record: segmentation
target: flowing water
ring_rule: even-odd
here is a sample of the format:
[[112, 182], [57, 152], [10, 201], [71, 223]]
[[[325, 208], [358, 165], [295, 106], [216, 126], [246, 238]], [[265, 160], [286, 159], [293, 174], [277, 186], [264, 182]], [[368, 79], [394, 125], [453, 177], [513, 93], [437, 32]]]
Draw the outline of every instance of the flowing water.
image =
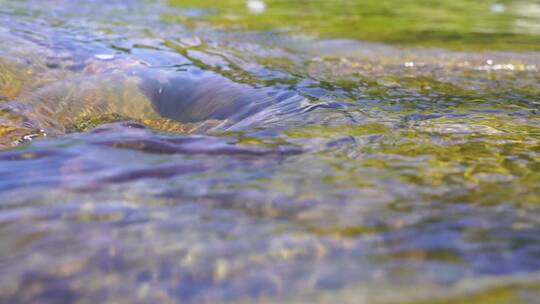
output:
[[61, 0], [0, 1], [0, 303], [364, 303], [540, 303], [540, 3], [536, 1], [498, 1], [244, 0], [107, 0], [83, 1]]

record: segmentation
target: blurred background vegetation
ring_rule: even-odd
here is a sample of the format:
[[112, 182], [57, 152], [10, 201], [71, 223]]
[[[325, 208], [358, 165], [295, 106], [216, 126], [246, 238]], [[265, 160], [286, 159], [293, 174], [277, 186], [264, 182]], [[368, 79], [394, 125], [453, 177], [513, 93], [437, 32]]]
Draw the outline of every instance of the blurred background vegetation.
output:
[[251, 1], [239, 0], [170, 0], [171, 5], [184, 8], [199, 8], [208, 9], [208, 14], [204, 17], [213, 25], [228, 29], [273, 30], [297, 31], [306, 32], [322, 37], [337, 37], [358, 39], [366, 41], [390, 43], [400, 45], [415, 45], [441, 47], [457, 49], [491, 49], [540, 50], [540, 2], [527, 0], [519, 1], [481, 0], [476, 1], [462, 0], [445, 1], [439, 0], [382, 0], [300, 0], [296, 1], [282, 0]]

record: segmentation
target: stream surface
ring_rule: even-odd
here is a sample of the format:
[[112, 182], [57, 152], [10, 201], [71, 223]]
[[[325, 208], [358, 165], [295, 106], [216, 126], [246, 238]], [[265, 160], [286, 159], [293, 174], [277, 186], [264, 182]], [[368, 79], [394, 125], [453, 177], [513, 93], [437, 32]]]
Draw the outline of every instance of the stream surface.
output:
[[63, 0], [0, 1], [0, 303], [540, 303], [540, 3], [536, 1], [426, 1], [317, 0], [303, 1], [177, 0], [165, 1], [107, 0], [81, 1]]

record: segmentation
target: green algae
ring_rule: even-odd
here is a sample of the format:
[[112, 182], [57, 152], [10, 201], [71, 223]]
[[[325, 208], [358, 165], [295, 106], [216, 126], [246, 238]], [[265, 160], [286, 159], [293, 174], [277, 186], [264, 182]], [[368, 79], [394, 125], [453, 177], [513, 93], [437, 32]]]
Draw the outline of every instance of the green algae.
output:
[[356, 237], [368, 234], [372, 234], [381, 233], [385, 231], [385, 227], [374, 227], [352, 226], [346, 227], [316, 227], [308, 228], [308, 232], [312, 233], [319, 236], [326, 236], [331, 235], [329, 236], [346, 237], [344, 238], [351, 237]]
[[20, 79], [21, 75], [17, 75], [14, 68], [5, 63], [4, 60], [0, 59], [0, 101], [4, 100], [8, 100], [18, 96], [22, 88], [23, 84], [22, 80]]
[[374, 124], [358, 125], [347, 125], [334, 127], [330, 126], [325, 126], [309, 125], [291, 130], [286, 132], [289, 138], [311, 138], [315, 137], [330, 138], [335, 138], [345, 136], [358, 136], [390, 133], [389, 132], [389, 128], [383, 124], [373, 123]]
[[509, 284], [505, 286], [489, 288], [485, 291], [466, 296], [459, 296], [447, 299], [435, 299], [413, 302], [405, 302], [403, 303], [434, 304], [507, 304], [511, 303], [522, 304], [530, 303], [540, 297], [539, 286], [534, 284], [518, 284]]
[[83, 114], [78, 116], [74, 118], [72, 124], [67, 127], [67, 132], [82, 132], [90, 130], [95, 128], [103, 124], [111, 123], [129, 120], [129, 119], [120, 115], [116, 113], [98, 113], [94, 114]]
[[[484, 114], [479, 117], [440, 118], [414, 122], [409, 125], [389, 127], [379, 123], [352, 125], [344, 125], [335, 127], [307, 126], [287, 131], [288, 137], [298, 139], [331, 139], [350, 138], [366, 143], [359, 146], [346, 146], [333, 152], [321, 152], [328, 156], [324, 158], [334, 169], [324, 176], [325, 183], [341, 188], [354, 187], [370, 187], [380, 178], [394, 178], [408, 184], [435, 189], [439, 188], [445, 195], [425, 193], [424, 198], [430, 200], [488, 205], [496, 204], [537, 205], [540, 181], [538, 150], [540, 146], [540, 132], [538, 119], [531, 117], [529, 122], [517, 123], [510, 117], [494, 114]], [[366, 176], [370, 169], [375, 170]]]

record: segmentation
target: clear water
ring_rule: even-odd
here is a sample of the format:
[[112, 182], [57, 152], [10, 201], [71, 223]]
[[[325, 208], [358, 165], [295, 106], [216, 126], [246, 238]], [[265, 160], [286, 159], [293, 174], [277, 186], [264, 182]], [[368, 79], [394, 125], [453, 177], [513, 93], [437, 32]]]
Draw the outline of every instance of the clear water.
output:
[[0, 262], [0, 303], [214, 303], [218, 302], [355, 303], [540, 303], [540, 70], [538, 2], [534, 1], [406, 1], [295, 1], [72, 1], [0, 1]]

